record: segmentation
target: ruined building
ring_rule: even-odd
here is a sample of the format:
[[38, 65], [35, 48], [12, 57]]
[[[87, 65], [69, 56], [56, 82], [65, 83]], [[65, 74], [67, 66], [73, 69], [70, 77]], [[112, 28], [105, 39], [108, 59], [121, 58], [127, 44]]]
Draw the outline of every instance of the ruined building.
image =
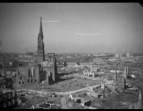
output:
[[56, 80], [57, 66], [56, 65], [55, 54], [53, 53], [48, 53], [48, 61], [44, 61], [41, 65], [42, 65], [43, 71], [47, 72], [46, 73], [46, 81], [49, 85], [51, 80], [52, 83], [53, 82], [57, 81]]
[[130, 104], [129, 107], [129, 109], [142, 109], [143, 108], [142, 105], [142, 93], [140, 88], [138, 88], [139, 93], [138, 102]]
[[126, 80], [128, 76], [128, 66], [125, 67], [123, 73], [121, 74], [117, 73], [117, 65], [116, 67], [116, 71], [114, 75], [114, 80], [117, 86], [121, 89], [125, 89], [126, 87]]
[[53, 53], [48, 53], [48, 59], [49, 60], [45, 61], [45, 55], [43, 39], [42, 21], [42, 18], [40, 18], [40, 28], [38, 36], [38, 45], [37, 50], [36, 61], [34, 63], [25, 65], [26, 66], [21, 66], [17, 68], [16, 79], [16, 84], [22, 86], [32, 84], [38, 83], [37, 84], [41, 83], [41, 81], [46, 81], [47, 83], [47, 85], [56, 81], [56, 77], [57, 69], [56, 65], [55, 54]]
[[36, 65], [28, 65], [26, 66], [18, 67], [17, 70], [15, 77], [16, 75], [16, 85], [22, 86], [38, 83], [39, 85], [40, 81], [40, 68]]
[[0, 88], [0, 108], [12, 108], [16, 106], [17, 104], [17, 98], [16, 91], [15, 90], [7, 89]]
[[125, 79], [127, 79], [129, 75], [129, 67], [127, 65], [124, 70], [124, 75]]

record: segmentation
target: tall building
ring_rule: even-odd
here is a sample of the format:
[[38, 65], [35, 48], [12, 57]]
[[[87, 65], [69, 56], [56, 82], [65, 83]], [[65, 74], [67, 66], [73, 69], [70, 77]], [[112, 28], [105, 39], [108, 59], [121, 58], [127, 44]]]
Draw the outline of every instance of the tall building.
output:
[[43, 36], [42, 23], [42, 17], [40, 17], [40, 27], [38, 37], [38, 42], [37, 55], [37, 63], [40, 63], [44, 61], [45, 59], [45, 53], [44, 49]]
[[[43, 39], [42, 21], [42, 18], [40, 18], [40, 28], [38, 38], [38, 43], [37, 54], [35, 58], [35, 61], [34, 62], [29, 64], [28, 62], [28, 64], [24, 66], [20, 66], [17, 68], [16, 77], [16, 82], [17, 86], [29, 86], [33, 84], [34, 85], [41, 83], [42, 81], [46, 81], [48, 86], [49, 85], [55, 83], [56, 81], [57, 66], [56, 65], [55, 54], [53, 53], [48, 53], [48, 58], [47, 62], [45, 59], [45, 55]], [[36, 65], [35, 63], [36, 61]]]

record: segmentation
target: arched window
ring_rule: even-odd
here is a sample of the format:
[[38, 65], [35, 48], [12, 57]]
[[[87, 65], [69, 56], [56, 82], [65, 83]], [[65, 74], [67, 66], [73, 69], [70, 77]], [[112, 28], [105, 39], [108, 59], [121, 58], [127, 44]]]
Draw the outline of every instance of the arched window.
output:
[[31, 70], [31, 77], [35, 77], [34, 71], [34, 67], [32, 67]]
[[28, 69], [28, 76], [29, 78], [31, 74], [30, 73], [30, 69]]
[[18, 69], [17, 74], [19, 77], [19, 71]]
[[35, 78], [35, 68], [33, 68], [33, 75]]

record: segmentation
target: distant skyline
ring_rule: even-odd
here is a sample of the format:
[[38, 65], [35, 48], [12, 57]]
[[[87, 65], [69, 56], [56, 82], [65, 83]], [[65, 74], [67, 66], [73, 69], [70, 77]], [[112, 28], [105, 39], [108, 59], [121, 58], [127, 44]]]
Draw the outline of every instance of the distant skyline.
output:
[[139, 52], [143, 53], [143, 8], [140, 4], [136, 3], [0, 3], [0, 13], [1, 17], [0, 22], [0, 40], [2, 43], [2, 52], [14, 52], [21, 53], [32, 52], [37, 51], [37, 40], [39, 31], [40, 23], [40, 17], [42, 17], [43, 23], [42, 22], [43, 29], [45, 49], [45, 53], [94, 53], [117, 52], [121, 53], [125, 52]]

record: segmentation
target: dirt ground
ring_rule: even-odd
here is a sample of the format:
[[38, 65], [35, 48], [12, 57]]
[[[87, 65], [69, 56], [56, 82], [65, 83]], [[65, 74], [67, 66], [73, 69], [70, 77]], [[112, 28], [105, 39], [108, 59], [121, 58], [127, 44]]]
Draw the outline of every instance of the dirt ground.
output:
[[50, 85], [52, 86], [47, 87], [47, 91], [54, 91], [55, 90], [56, 91], [63, 92], [77, 90], [81, 88], [88, 87], [86, 86], [91, 86], [100, 84], [100, 81], [99, 80], [95, 81], [95, 80], [81, 79], [69, 79], [71, 80], [66, 80], [58, 83], [56, 84]]
[[[43, 88], [45, 91], [56, 92], [61, 92], [72, 91], [84, 88], [88, 86], [91, 86], [100, 84], [101, 80], [95, 80], [80, 78], [82, 79], [75, 78], [67, 79], [69, 78], [65, 79], [64, 80], [53, 84], [48, 86], [45, 85]], [[32, 84], [25, 86], [21, 87], [22, 88], [28, 89], [41, 90], [42, 90], [39, 84]], [[21, 88], [20, 87], [18, 88], [15, 89], [17, 89]]]

